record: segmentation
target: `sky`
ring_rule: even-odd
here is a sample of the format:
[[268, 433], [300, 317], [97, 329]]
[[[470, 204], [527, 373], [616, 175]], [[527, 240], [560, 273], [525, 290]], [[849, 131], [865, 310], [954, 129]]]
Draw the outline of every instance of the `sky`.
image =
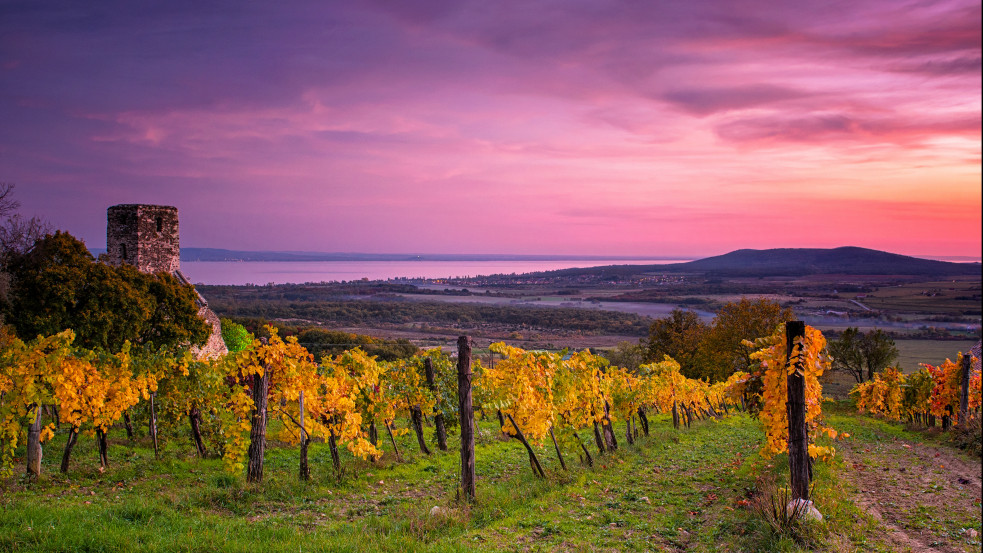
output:
[[503, 253], [701, 257], [743, 248], [860, 246], [912, 255], [981, 257], [981, 10], [979, 1], [852, 0], [823, 2], [731, 0], [464, 0], [386, 0], [347, 2], [0, 0], [0, 181], [14, 183], [24, 216], [38, 215], [96, 248], [105, 246], [106, 208], [123, 202], [173, 205], [179, 208], [182, 245], [233, 249], [397, 253]]

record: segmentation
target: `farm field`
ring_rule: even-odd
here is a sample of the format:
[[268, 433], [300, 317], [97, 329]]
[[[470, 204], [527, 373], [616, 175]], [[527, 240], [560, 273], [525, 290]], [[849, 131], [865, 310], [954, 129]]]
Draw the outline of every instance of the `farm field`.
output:
[[905, 373], [916, 372], [920, 367], [919, 363], [925, 363], [937, 365], [948, 359], [955, 360], [959, 353], [968, 351], [976, 344], [978, 340], [953, 340], [949, 341], [912, 339], [914, 340], [896, 340], [895, 344], [899, 351], [898, 362]]
[[914, 282], [879, 288], [865, 295], [861, 302], [873, 309], [898, 312], [952, 316], [967, 315], [980, 316], [981, 286], [979, 279], [962, 278], [944, 281]]
[[42, 480], [28, 486], [15, 479], [4, 482], [0, 499], [0, 551], [742, 551], [980, 551], [980, 461], [942, 444], [933, 433], [908, 431], [897, 424], [854, 414], [849, 404], [827, 404], [830, 424], [853, 437], [835, 444], [838, 454], [831, 463], [816, 463], [814, 499], [825, 519], [790, 536], [777, 535], [751, 507], [776, 482], [787, 482], [787, 459], [783, 454], [767, 460], [758, 454], [764, 436], [757, 422], [743, 414], [699, 422], [675, 432], [666, 416], [653, 417], [653, 435], [597, 459], [594, 469], [579, 464], [571, 449], [566, 452], [570, 472], [561, 471], [552, 448], [538, 448], [548, 478], [535, 479], [520, 443], [502, 438], [493, 423], [481, 422], [477, 448], [478, 502], [470, 508], [455, 502], [459, 460], [456, 436], [450, 436], [450, 451], [424, 456], [416, 451], [410, 434], [398, 439], [404, 462], [396, 462], [390, 451], [376, 464], [346, 456], [343, 479], [335, 479], [326, 445], [311, 445], [312, 481], [297, 483], [297, 449], [272, 446], [267, 452], [265, 483], [256, 486], [222, 472], [220, 460], [191, 457], [195, 447], [181, 439], [172, 439], [158, 462], [146, 437], [130, 444], [119, 430], [112, 433], [109, 469], [100, 473], [94, 439], [83, 437], [76, 449], [75, 464], [67, 475], [57, 472], [58, 450], [65, 440], [61, 431], [47, 447]]

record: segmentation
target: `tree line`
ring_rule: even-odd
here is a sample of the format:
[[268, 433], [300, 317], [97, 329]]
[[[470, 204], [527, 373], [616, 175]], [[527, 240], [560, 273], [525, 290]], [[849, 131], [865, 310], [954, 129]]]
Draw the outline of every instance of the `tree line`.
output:
[[[769, 335], [778, 324], [792, 320], [794, 315], [791, 309], [783, 308], [778, 302], [764, 298], [742, 298], [723, 305], [710, 323], [705, 322], [694, 312], [675, 308], [668, 317], [661, 318], [652, 323], [647, 337], [641, 339], [638, 344], [622, 343], [610, 354], [619, 362], [631, 363], [650, 362], [669, 355], [680, 363], [682, 373], [689, 378], [702, 378], [712, 382], [724, 380], [736, 372], [752, 370], [756, 364], [751, 356], [755, 349], [745, 341]], [[832, 360], [832, 369], [844, 372], [859, 382], [873, 378], [876, 372], [892, 364], [898, 357], [899, 353], [892, 338], [879, 328], [864, 332], [852, 327], [840, 333], [839, 338], [829, 342], [827, 348]]]

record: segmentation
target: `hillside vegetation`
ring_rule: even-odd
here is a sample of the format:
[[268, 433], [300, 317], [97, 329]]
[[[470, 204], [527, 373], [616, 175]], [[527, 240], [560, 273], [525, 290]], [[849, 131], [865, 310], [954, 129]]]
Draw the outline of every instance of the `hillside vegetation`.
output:
[[390, 449], [378, 463], [346, 458], [344, 480], [335, 479], [326, 443], [311, 445], [312, 481], [297, 483], [295, 449], [274, 447], [267, 454], [268, 477], [262, 485], [250, 485], [223, 473], [220, 460], [195, 458], [189, 441], [170, 439], [158, 462], [147, 437], [138, 435], [132, 442], [119, 434], [112, 440], [113, 462], [101, 472], [94, 442], [80, 440], [77, 466], [69, 476], [57, 473], [57, 455], [46, 455], [43, 479], [30, 485], [8, 480], [0, 497], [0, 551], [210, 552], [215, 551], [722, 551], [980, 551], [980, 463], [937, 443], [932, 434], [907, 431], [898, 425], [855, 414], [845, 405], [831, 414], [830, 422], [853, 437], [838, 443], [834, 461], [816, 464], [814, 499], [825, 521], [783, 537], [753, 507], [788, 476], [784, 454], [766, 460], [758, 454], [764, 436], [756, 421], [742, 414], [674, 430], [667, 415], [652, 418], [653, 435], [600, 458], [593, 469], [568, 459], [569, 471], [559, 469], [551, 448], [536, 448], [547, 469], [547, 479], [534, 478], [521, 445], [502, 437], [494, 423], [481, 422], [477, 445], [478, 501], [472, 508], [455, 502], [458, 473], [457, 436], [450, 435], [450, 451], [426, 456], [414, 451], [411, 434], [397, 437], [405, 462], [397, 464]]

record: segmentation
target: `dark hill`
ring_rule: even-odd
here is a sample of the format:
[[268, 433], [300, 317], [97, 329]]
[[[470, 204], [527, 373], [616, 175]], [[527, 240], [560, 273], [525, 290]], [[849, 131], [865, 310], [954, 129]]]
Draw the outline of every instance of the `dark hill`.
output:
[[814, 274], [889, 275], [902, 275], [944, 277], [968, 275], [981, 276], [981, 263], [957, 263], [929, 260], [858, 247], [841, 247], [832, 249], [788, 248], [760, 250], [742, 249], [725, 254], [685, 263], [662, 265], [624, 265], [557, 271], [552, 274], [597, 274], [624, 275], [648, 272], [691, 272], [725, 277], [758, 276], [801, 276]]
[[754, 276], [769, 275], [846, 274], [941, 276], [981, 275], [980, 263], [955, 263], [923, 259], [875, 250], [856, 247], [841, 247], [833, 249], [778, 249], [758, 250], [744, 249], [717, 256], [675, 265], [690, 270], [728, 274], [745, 274]]

